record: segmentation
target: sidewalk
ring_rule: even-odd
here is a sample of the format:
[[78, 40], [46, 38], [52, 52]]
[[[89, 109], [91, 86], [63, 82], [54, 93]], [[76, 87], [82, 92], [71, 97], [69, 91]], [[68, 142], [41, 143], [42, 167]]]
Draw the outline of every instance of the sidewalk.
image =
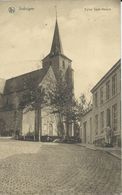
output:
[[79, 146], [88, 148], [89, 149], [97, 151], [96, 150], [104, 151], [114, 156], [119, 159], [122, 159], [122, 151], [120, 147], [109, 147], [111, 148], [107, 147], [109, 148], [105, 147], [102, 147], [96, 146], [92, 144], [83, 144], [82, 143], [78, 144]]

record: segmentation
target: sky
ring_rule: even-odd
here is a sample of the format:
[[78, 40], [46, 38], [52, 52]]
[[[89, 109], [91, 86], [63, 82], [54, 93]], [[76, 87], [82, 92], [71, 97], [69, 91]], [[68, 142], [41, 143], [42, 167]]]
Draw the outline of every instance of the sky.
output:
[[[28, 72], [41, 68], [41, 59], [49, 53], [51, 46], [54, 30], [56, 14], [55, 10], [55, 6], [57, 7], [57, 11], [59, 28], [64, 53], [68, 58], [72, 59], [72, 67], [74, 70], [74, 76], [75, 94], [78, 98], [82, 92], [89, 98], [91, 97], [90, 91], [92, 88], [101, 78], [120, 58], [120, 0], [9, 0], [0, 0], [0, 78], [8, 79], [9, 78]], [[13, 13], [9, 12], [9, 7], [15, 7], [15, 12]]]

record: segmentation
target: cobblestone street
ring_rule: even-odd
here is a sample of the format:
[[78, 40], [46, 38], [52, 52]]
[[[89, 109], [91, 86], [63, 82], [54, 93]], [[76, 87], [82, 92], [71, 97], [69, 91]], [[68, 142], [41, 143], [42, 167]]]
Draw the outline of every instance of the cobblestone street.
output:
[[[120, 187], [120, 160], [102, 151], [94, 151], [77, 145], [65, 144], [41, 143], [9, 141], [1, 141], [0, 146], [0, 195], [21, 195], [25, 194], [30, 195], [81, 195], [120, 195], [121, 190]], [[6, 152], [6, 148], [9, 148], [10, 154], [4, 155]], [[12, 148], [13, 146], [14, 150]]]

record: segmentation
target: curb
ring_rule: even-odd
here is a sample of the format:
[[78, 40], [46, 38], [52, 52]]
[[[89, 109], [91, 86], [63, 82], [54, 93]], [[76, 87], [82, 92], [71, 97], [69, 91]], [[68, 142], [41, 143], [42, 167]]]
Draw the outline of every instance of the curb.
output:
[[98, 149], [94, 148], [91, 148], [91, 147], [79, 144], [76, 145], [82, 147], [83, 147], [88, 149], [96, 151]]
[[92, 148], [88, 146], [86, 146], [86, 148], [96, 151], [98, 150], [96, 148]]
[[111, 155], [119, 159], [120, 161], [122, 159], [121, 156], [120, 154], [120, 156], [108, 151], [104, 151], [107, 153], [110, 155]]
[[120, 160], [122, 159], [121, 154], [120, 156], [110, 151], [103, 150], [98, 148], [94, 148], [87, 146], [79, 144], [76, 145], [83, 147], [84, 147], [91, 150], [98, 151], [104, 151], [104, 152], [117, 158]]

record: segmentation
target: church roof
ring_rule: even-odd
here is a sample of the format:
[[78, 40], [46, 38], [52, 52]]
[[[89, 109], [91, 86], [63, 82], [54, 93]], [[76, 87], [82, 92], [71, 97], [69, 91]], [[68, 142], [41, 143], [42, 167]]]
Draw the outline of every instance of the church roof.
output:
[[59, 54], [63, 54], [63, 50], [61, 41], [60, 37], [58, 23], [56, 18], [55, 28], [54, 33], [53, 40], [51, 48], [50, 54], [55, 55]]
[[51, 58], [57, 56], [58, 55], [63, 57], [64, 58], [68, 59], [69, 61], [73, 61], [65, 55], [64, 56], [61, 40], [59, 31], [58, 22], [56, 18], [56, 20], [54, 32], [52, 44], [51, 49], [49, 54], [42, 59], [43, 62], [46, 58]]
[[6, 80], [6, 82], [4, 90], [4, 94], [8, 94], [21, 91], [25, 90], [29, 87], [27, 85], [28, 81], [32, 82], [30, 81], [34, 82], [35, 85], [42, 81], [42, 80], [44, 77], [47, 71], [47, 69], [38, 69], [40, 70], [36, 70], [22, 75]]

